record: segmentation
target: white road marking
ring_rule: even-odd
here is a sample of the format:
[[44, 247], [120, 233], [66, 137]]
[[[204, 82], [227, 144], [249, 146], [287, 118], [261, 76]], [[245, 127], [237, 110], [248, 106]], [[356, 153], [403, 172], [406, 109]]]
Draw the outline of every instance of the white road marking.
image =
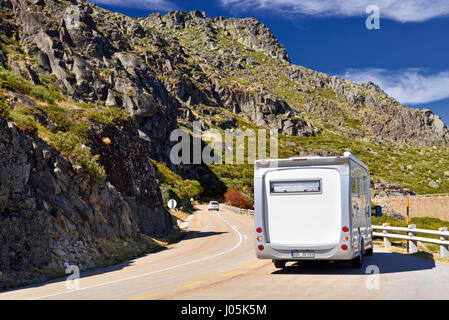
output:
[[239, 240], [236, 245], [231, 248], [219, 253], [196, 260], [192, 261], [182, 264], [173, 266], [143, 274], [125, 278], [120, 279], [99, 284], [86, 287], [82, 287], [77, 290], [69, 290], [53, 294], [42, 296], [36, 297], [28, 300], [33, 300], [42, 299], [59, 295], [70, 293], [78, 292], [78, 291], [90, 289], [107, 285], [135, 279], [151, 275], [162, 272], [171, 270], [185, 266], [193, 264], [217, 257], [228, 253], [238, 248], [242, 243], [242, 234], [236, 229], [234, 225], [232, 225], [224, 218], [220, 215], [217, 215], [229, 226], [230, 226], [237, 235]]

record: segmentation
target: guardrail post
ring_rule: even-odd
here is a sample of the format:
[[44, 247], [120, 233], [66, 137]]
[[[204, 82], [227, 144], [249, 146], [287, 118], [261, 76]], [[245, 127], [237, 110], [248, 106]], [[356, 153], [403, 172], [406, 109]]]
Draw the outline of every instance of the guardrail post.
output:
[[[384, 246], [386, 247], [390, 247], [391, 246], [391, 242], [390, 238], [386, 237], [383, 238], [384, 242]], [[383, 223], [382, 225], [383, 227], [387, 227], [391, 225], [388, 223]], [[383, 230], [383, 234], [387, 234], [389, 233], [388, 230]]]
[[[447, 245], [440, 245], [440, 258], [449, 257], [449, 245], [445, 244]], [[449, 236], [442, 236], [441, 235], [440, 240], [444, 241], [448, 241]], [[439, 228], [439, 231], [448, 231], [448, 228], [446, 227], [443, 227]]]
[[[417, 253], [418, 251], [417, 240], [409, 240], [409, 252], [412, 253]], [[410, 232], [407, 234], [411, 237], [415, 237], [416, 235], [416, 233], [414, 232]], [[411, 229], [416, 229], [416, 225], [408, 225], [408, 228]]]

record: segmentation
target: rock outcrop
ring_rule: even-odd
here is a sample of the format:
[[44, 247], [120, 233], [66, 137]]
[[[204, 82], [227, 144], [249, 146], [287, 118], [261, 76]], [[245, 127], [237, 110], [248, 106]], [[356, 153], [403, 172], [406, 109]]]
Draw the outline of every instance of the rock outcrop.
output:
[[[101, 240], [127, 239], [138, 241], [142, 234], [153, 235], [165, 233], [172, 228], [172, 222], [170, 216], [164, 209], [154, 170], [149, 160], [149, 150], [139, 138], [137, 132], [131, 133], [114, 129], [96, 128], [93, 141], [101, 155], [101, 162], [108, 167], [108, 180], [104, 182], [96, 182], [80, 167], [64, 156], [54, 151], [41, 139], [27, 135], [21, 131], [13, 124], [0, 117], [0, 210], [0, 271], [16, 272], [45, 267], [62, 270], [64, 262], [80, 265], [83, 269], [95, 266], [96, 260], [107, 258], [107, 250], [101, 245]], [[106, 136], [114, 142], [107, 146], [100, 139]]]
[[396, 197], [416, 195], [416, 193], [412, 190], [404, 187], [400, 185], [388, 182], [383, 179], [377, 179], [371, 178], [371, 197], [373, 198]]

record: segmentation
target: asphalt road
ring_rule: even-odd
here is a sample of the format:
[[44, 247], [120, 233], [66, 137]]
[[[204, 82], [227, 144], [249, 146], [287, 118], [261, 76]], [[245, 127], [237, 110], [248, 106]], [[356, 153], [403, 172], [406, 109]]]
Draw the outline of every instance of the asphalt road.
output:
[[[185, 239], [160, 252], [149, 254], [144, 257], [118, 265], [81, 274], [79, 290], [67, 289], [65, 279], [61, 279], [1, 293], [0, 299], [133, 299], [137, 300], [152, 299], [360, 299], [449, 299], [449, 266], [404, 255], [385, 252], [376, 249], [374, 256], [365, 258], [365, 263], [362, 269], [352, 269], [348, 263], [312, 263], [303, 265], [289, 264], [283, 270], [275, 269], [270, 260], [259, 260], [254, 256], [253, 223], [250, 218], [238, 215], [223, 209], [218, 212], [208, 212], [206, 206], [201, 206], [197, 212], [189, 218], [189, 233]], [[373, 274], [373, 270], [378, 270], [380, 274]]]

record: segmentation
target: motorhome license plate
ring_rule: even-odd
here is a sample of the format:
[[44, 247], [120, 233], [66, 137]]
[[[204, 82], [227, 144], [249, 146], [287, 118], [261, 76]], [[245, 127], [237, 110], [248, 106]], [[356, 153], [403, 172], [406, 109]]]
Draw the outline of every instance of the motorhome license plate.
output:
[[310, 250], [294, 250], [291, 252], [292, 256], [292, 257], [303, 258], [314, 258], [315, 256], [315, 252]]

